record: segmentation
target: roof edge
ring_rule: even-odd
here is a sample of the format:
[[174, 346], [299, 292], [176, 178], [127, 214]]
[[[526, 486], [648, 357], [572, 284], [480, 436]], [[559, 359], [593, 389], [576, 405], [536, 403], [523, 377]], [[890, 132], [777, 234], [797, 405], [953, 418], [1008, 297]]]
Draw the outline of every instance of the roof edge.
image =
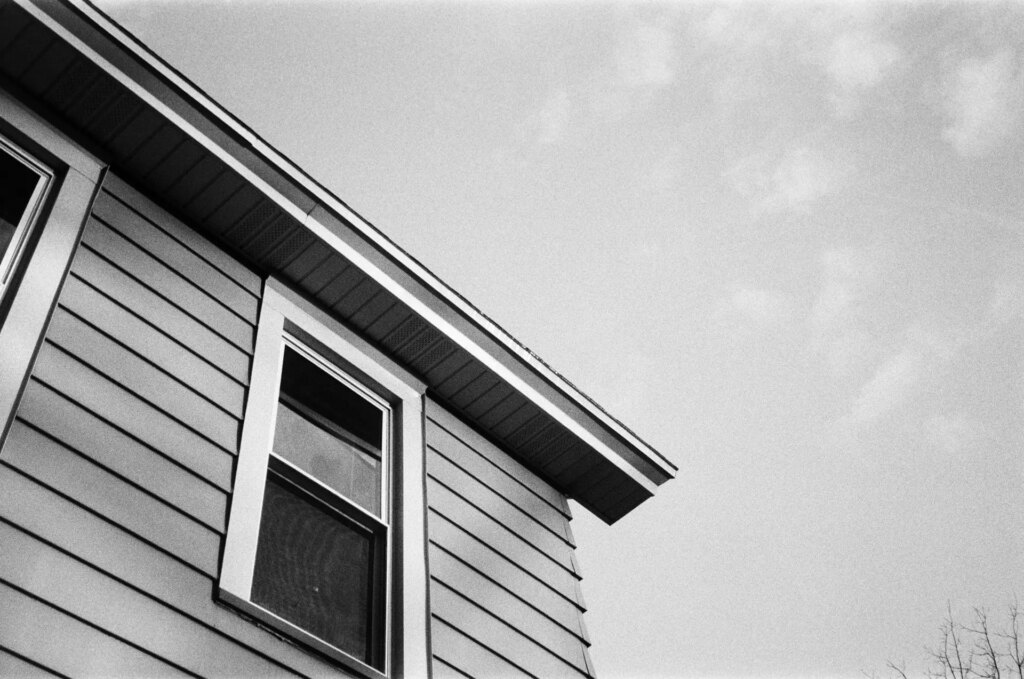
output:
[[[223, 107], [88, 0], [65, 0], [61, 3], [32, 0], [16, 0], [31, 13], [75, 40], [78, 48], [100, 62], [134, 92], [148, 94], [158, 110], [181, 123], [184, 131], [227, 162], [300, 222], [309, 227], [313, 211], [318, 205], [332, 213], [372, 246], [408, 272], [444, 304], [489, 337], [510, 356], [550, 386], [665, 476], [655, 483], [674, 477], [679, 468], [541, 359], [401, 247]], [[97, 32], [95, 36], [81, 35], [58, 14], [65, 7]], [[464, 346], [476, 344], [445, 322], [444, 332]], [[561, 410], [531, 388], [525, 393], [546, 410]], [[153, 85], [161, 85], [176, 94], [180, 102], [166, 102]], [[223, 145], [230, 141], [248, 151], [246, 159]], [[630, 465], [617, 454], [616, 466]], [[598, 451], [607, 450], [604, 445], [595, 446]], [[92, 44], [106, 40], [111, 44]]]

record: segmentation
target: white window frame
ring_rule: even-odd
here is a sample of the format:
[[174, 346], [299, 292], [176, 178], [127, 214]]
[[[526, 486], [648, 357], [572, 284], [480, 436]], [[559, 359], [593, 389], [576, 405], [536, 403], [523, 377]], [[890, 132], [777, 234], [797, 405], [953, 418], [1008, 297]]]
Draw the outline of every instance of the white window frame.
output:
[[[428, 676], [426, 538], [423, 396], [427, 386], [314, 305], [272, 277], [264, 285], [254, 355], [218, 589], [220, 599], [283, 634], [369, 679]], [[385, 408], [391, 421], [392, 440], [382, 453], [381, 515], [374, 520], [387, 526], [384, 607], [383, 668], [374, 668], [252, 602], [251, 593], [265, 486], [272, 448], [284, 350], [285, 346], [297, 348], [304, 357], [313, 359], [333, 375], [357, 387], [368, 399]]]
[[31, 215], [30, 234], [27, 229], [20, 237], [21, 244], [6, 271], [0, 270], [4, 280], [0, 290], [0, 452], [26, 384], [52, 312], [106, 168], [104, 164], [8, 93], [0, 88], [0, 133], [6, 141], [3, 147], [17, 149], [21, 158], [30, 159], [35, 167], [45, 171], [50, 178]]
[[46, 197], [54, 182], [54, 174], [51, 169], [30, 155], [0, 133], [0, 153], [4, 153], [16, 159], [29, 170], [37, 175], [36, 184], [18, 224], [14, 225], [15, 229], [7, 251], [0, 257], [0, 298], [2, 298], [16, 271], [19, 263], [29, 241], [29, 237], [36, 225]]

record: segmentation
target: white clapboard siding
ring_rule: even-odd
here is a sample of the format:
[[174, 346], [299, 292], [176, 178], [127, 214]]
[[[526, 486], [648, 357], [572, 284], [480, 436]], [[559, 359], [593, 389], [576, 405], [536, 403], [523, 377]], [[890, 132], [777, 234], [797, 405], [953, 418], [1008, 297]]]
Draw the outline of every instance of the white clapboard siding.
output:
[[250, 367], [262, 280], [258, 275], [111, 175], [97, 198], [0, 458], [0, 674], [19, 676], [349, 676], [336, 666], [254, 624], [214, 598]]
[[457, 677], [588, 677], [594, 674], [588, 651], [589, 640], [582, 618], [584, 607], [579, 587], [580, 578], [569, 521], [571, 517], [565, 498], [532, 472], [433, 401], [427, 401], [427, 468], [429, 551], [433, 667], [436, 676]]

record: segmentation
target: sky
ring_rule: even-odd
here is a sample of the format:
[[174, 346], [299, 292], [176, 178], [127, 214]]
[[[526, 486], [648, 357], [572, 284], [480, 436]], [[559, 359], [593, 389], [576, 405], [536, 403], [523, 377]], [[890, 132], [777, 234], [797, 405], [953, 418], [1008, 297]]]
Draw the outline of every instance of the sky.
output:
[[139, 38], [672, 460], [680, 472], [651, 499], [611, 528], [573, 505], [593, 658], [601, 677], [861, 677], [894, 660], [920, 672], [948, 605], [958, 617], [985, 605], [997, 618], [1024, 586], [1024, 3], [686, 3], [213, 1], [161, 3], [105, 0], [99, 4]]

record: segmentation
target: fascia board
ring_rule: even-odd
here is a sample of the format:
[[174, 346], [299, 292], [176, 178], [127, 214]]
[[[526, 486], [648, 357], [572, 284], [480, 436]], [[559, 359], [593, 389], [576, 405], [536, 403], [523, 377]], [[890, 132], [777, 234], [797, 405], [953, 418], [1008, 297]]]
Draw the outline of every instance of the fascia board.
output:
[[[77, 49], [281, 207], [287, 213], [319, 235], [331, 234], [327, 242], [336, 248], [343, 241], [337, 231], [353, 232], [391, 264], [385, 268], [360, 255], [356, 263], [367, 273], [406, 302], [469, 351], [578, 435], [644, 486], [650, 486], [624, 458], [565, 410], [577, 410], [600, 428], [605, 427], [624, 443], [628, 452], [641, 457], [663, 477], [657, 483], [674, 477], [677, 467], [576, 389], [407, 253], [201, 91], [85, 0], [65, 0], [73, 9], [59, 3], [34, 4], [31, 0], [17, 0], [26, 10]], [[457, 326], [467, 324], [479, 328], [501, 354], [511, 354], [527, 373], [511, 368]], [[386, 271], [395, 265], [409, 273], [422, 295], [414, 295]], [[528, 372], [537, 374], [544, 386], [524, 377]], [[344, 229], [329, 229], [323, 222], [340, 222]], [[352, 246], [338, 249], [347, 256], [356, 254]], [[566, 402], [559, 408], [554, 402], [560, 394]], [[442, 304], [428, 304], [420, 296]], [[555, 392], [544, 396], [541, 391]]]

